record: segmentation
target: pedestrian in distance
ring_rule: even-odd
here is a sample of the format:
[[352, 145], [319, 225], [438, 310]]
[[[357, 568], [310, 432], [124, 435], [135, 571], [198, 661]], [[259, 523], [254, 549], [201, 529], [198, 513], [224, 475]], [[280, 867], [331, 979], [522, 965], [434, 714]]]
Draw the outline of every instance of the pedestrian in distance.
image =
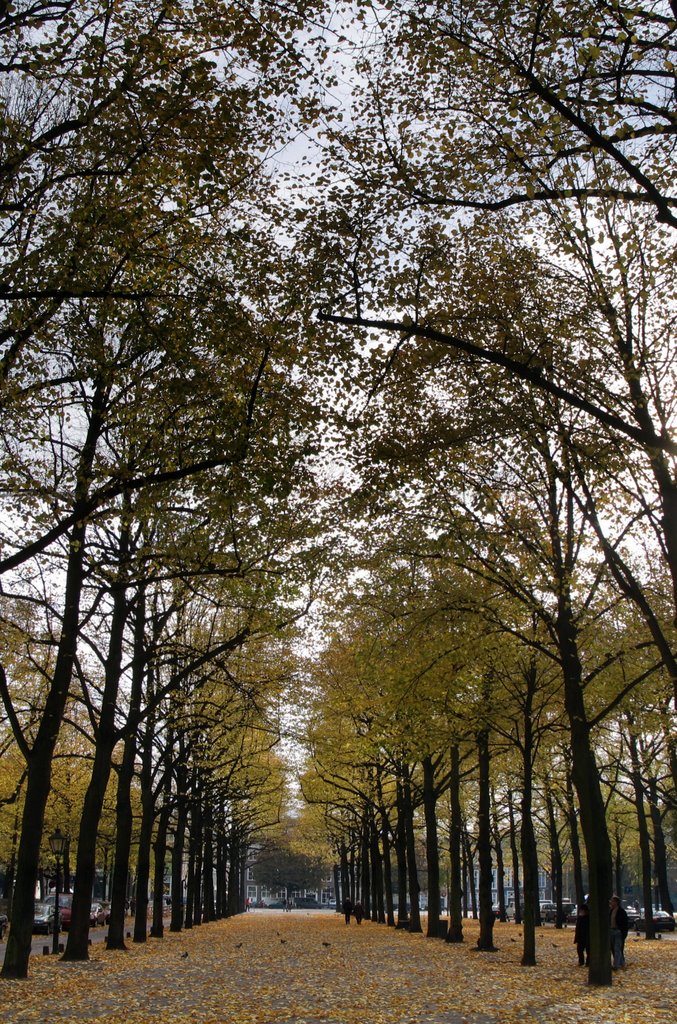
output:
[[352, 903], [349, 897], [346, 897], [343, 902], [342, 907], [346, 925], [350, 925], [350, 920], [353, 907], [352, 908]]
[[364, 912], [362, 904], [360, 902], [356, 902], [353, 908], [353, 914], [355, 918], [357, 924], [360, 925], [362, 920], [364, 916]]
[[614, 971], [625, 967], [624, 946], [628, 931], [628, 920], [627, 913], [621, 905], [619, 896], [613, 895], [609, 901], [610, 915], [610, 938], [611, 952], [613, 959], [612, 964]]
[[575, 927], [574, 940], [577, 949], [579, 966], [583, 966], [589, 963], [590, 944], [589, 915], [589, 909], [587, 904], [583, 904], [578, 911]]

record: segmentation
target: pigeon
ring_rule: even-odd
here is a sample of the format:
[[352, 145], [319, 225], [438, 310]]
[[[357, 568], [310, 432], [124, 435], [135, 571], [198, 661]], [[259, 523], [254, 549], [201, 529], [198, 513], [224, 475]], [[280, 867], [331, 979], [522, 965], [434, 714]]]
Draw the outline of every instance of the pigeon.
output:
[[328, 947], [332, 944], [330, 942], [324, 941], [323, 940], [322, 944], [324, 947]]
[[188, 958], [188, 953], [187, 951], [181, 954], [181, 958], [186, 959], [184, 958]]
[[282, 938], [281, 941], [280, 939], [281, 944], [286, 944], [286, 942], [287, 940]]
[[238, 949], [242, 947], [243, 943], [244, 942], [236, 943], [234, 948]]

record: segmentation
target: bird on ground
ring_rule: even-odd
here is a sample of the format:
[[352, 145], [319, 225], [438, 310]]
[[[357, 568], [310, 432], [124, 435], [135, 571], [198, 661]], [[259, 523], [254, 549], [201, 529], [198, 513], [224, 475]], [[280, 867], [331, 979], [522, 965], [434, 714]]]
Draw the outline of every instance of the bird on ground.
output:
[[184, 958], [188, 958], [188, 953], [187, 951], [181, 954], [181, 958], [186, 959]]
[[324, 941], [323, 940], [322, 944], [324, 947], [328, 947], [332, 944], [330, 942]]
[[236, 943], [234, 948], [238, 949], [242, 947], [243, 943], [244, 942]]

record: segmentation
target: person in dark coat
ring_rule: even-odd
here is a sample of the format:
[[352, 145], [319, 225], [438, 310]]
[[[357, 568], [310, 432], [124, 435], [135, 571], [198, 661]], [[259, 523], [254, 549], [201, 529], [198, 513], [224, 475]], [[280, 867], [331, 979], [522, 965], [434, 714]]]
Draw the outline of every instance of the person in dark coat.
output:
[[628, 931], [628, 920], [627, 913], [621, 905], [619, 897], [615, 895], [609, 900], [610, 914], [610, 936], [611, 952], [613, 959], [613, 970], [625, 967], [624, 946]]
[[361, 922], [364, 916], [364, 912], [362, 904], [360, 902], [356, 902], [353, 908], [353, 912], [357, 925], [361, 924]]
[[350, 898], [346, 897], [343, 902], [342, 907], [346, 925], [350, 925], [350, 920], [353, 907]]
[[589, 911], [587, 904], [583, 904], [578, 911], [575, 927], [574, 940], [577, 949], [579, 966], [587, 965], [589, 961], [590, 946]]

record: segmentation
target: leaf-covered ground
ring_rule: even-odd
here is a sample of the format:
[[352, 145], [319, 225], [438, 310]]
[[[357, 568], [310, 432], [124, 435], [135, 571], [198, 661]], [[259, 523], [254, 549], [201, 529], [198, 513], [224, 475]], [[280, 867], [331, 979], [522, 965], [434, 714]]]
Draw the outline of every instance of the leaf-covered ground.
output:
[[83, 1024], [302, 1024], [674, 1024], [677, 1019], [677, 942], [668, 939], [652, 942], [629, 936], [626, 952], [628, 969], [615, 975], [612, 988], [594, 989], [586, 985], [586, 970], [577, 966], [572, 930], [540, 929], [538, 936], [539, 966], [527, 969], [520, 966], [520, 927], [508, 924], [496, 926], [497, 953], [474, 952], [477, 924], [465, 922], [466, 944], [458, 947], [365, 922], [346, 927], [341, 916], [325, 913], [278, 914], [257, 911], [129, 948], [128, 952], [109, 952], [96, 945], [88, 963], [64, 963], [53, 957], [33, 957], [28, 981], [0, 980], [0, 1019], [5, 1023], [77, 1021]]

